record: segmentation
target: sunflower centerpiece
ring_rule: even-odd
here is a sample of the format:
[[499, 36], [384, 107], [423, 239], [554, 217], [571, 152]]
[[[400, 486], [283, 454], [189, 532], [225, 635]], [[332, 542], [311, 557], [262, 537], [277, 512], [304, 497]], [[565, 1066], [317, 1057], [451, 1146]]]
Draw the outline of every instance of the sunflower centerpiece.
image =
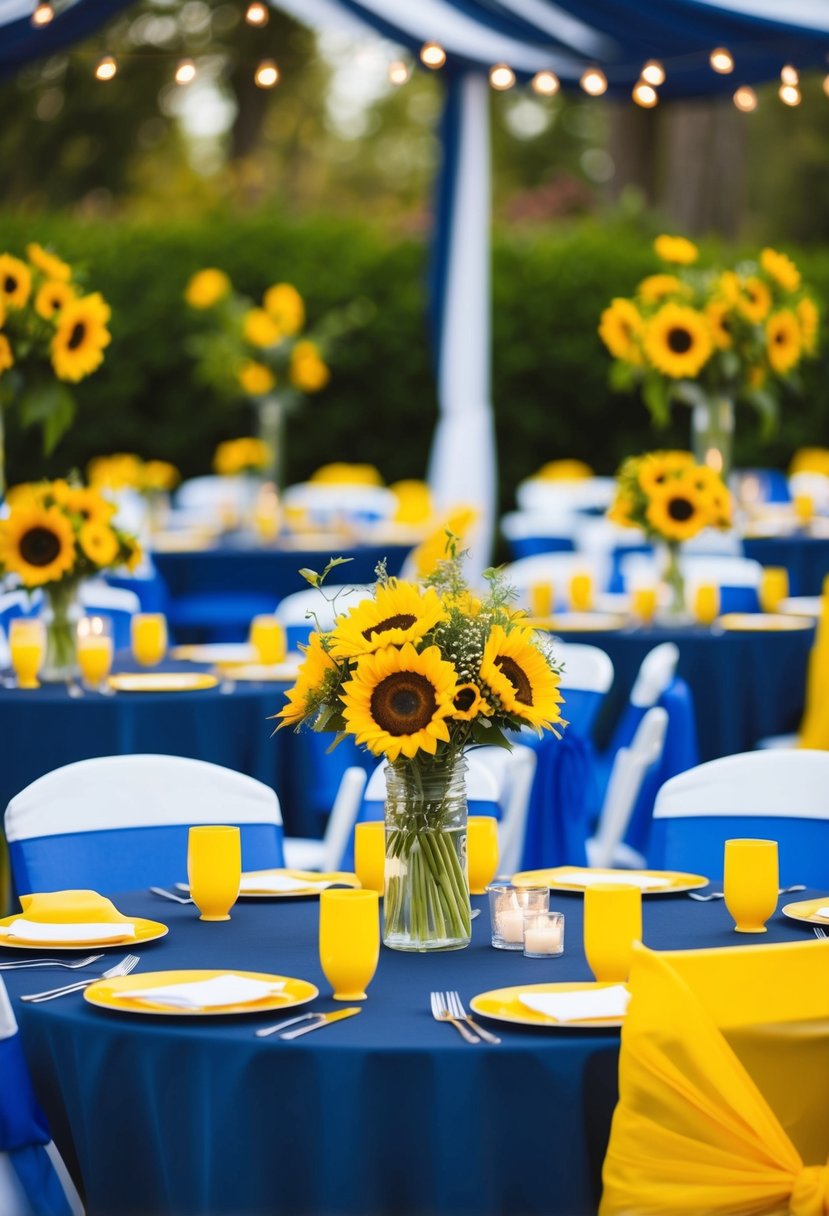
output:
[[757, 259], [743, 261], [730, 269], [698, 267], [698, 248], [686, 238], [662, 235], [653, 244], [663, 267], [640, 282], [632, 298], [616, 298], [602, 314], [598, 333], [614, 359], [610, 384], [624, 391], [640, 386], [643, 398], [656, 424], [667, 423], [671, 404], [676, 401], [691, 407], [693, 446], [696, 459], [727, 477], [730, 467], [735, 403], [745, 402], [757, 411], [767, 434], [773, 428], [783, 391], [800, 392], [799, 366], [817, 352], [821, 316], [813, 293], [803, 284], [800, 272], [788, 255], [766, 247]]
[[[529, 725], [540, 732], [562, 722], [558, 670], [549, 650], [510, 604], [512, 594], [496, 572], [488, 572], [488, 593], [480, 599], [471, 593], [463, 578], [456, 542], [450, 533], [449, 554], [422, 585], [387, 577], [381, 566], [373, 595], [337, 616], [330, 632], [312, 631], [297, 680], [279, 714], [281, 726], [306, 727], [351, 736], [374, 755], [387, 761], [384, 943], [395, 949], [421, 951], [464, 947], [470, 939], [470, 911], [466, 864], [465, 750], [477, 744], [510, 745], [505, 733]], [[303, 571], [313, 585], [321, 586], [330, 565], [322, 575]]]
[[725, 529], [732, 525], [731, 496], [720, 475], [706, 465], [697, 463], [688, 451], [655, 451], [626, 459], [618, 471], [615, 497], [608, 512], [609, 518], [617, 524], [640, 528], [649, 540], [665, 545], [666, 558], [662, 577], [670, 592], [668, 615], [674, 619], [683, 617], [686, 611], [684, 582], [679, 560], [680, 544], [709, 527]]
[[8, 491], [9, 514], [0, 521], [0, 572], [13, 583], [32, 593], [42, 591], [44, 598], [42, 613], [46, 624], [47, 648], [42, 679], [54, 681], [67, 680], [77, 675], [75, 629], [83, 610], [78, 596], [82, 582], [103, 572], [122, 566], [133, 570], [142, 557], [137, 540], [112, 524], [116, 508], [95, 490], [60, 480], [20, 485]]

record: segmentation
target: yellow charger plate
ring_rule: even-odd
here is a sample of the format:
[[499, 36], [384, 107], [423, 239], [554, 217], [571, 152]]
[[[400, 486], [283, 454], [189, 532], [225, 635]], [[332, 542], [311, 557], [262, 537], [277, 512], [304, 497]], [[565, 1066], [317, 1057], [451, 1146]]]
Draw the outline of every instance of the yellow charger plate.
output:
[[821, 907], [829, 908], [829, 894], [819, 898], [790, 903], [782, 907], [783, 914], [789, 918], [813, 925], [820, 925], [829, 930], [829, 916], [822, 917], [815, 914], [817, 909]]
[[292, 682], [296, 679], [301, 663], [301, 656], [297, 655], [296, 661], [286, 661], [278, 664], [268, 665], [253, 663], [218, 662], [217, 665], [225, 678], [236, 681], [257, 682]]
[[719, 617], [716, 622], [719, 627], [727, 631], [744, 632], [763, 632], [788, 631], [809, 629], [813, 627], [813, 623], [810, 619], [791, 615], [764, 613], [728, 613]]
[[669, 879], [669, 885], [641, 888], [644, 895], [669, 895], [696, 889], [707, 885], [709, 880], [706, 876], [690, 873], [650, 870], [620, 870], [596, 868], [592, 869], [574, 866], [559, 867], [520, 872], [513, 876], [512, 881], [515, 886], [547, 886], [552, 890], [567, 892], [584, 892], [585, 886], [577, 883], [562, 882], [558, 876], [582, 871], [593, 875], [602, 875], [607, 882], [623, 881], [625, 875], [635, 875], [645, 878]]
[[[279, 875], [299, 879], [306, 879], [313, 883], [325, 881], [353, 888], [361, 888], [361, 883], [354, 872], [316, 872], [276, 868], [262, 871], [246, 872], [243, 876], [248, 878], [258, 875]], [[239, 892], [239, 898], [291, 898], [313, 896], [319, 896], [320, 890], [313, 887], [289, 891], [247, 890]]]
[[519, 1000], [520, 993], [563, 993], [616, 987], [616, 983], [578, 982], [561, 982], [520, 985], [493, 990], [474, 996], [470, 1002], [473, 1013], [500, 1021], [524, 1025], [547, 1027], [564, 1030], [575, 1029], [600, 1029], [621, 1027], [623, 1018], [598, 1018], [560, 1022], [552, 1017], [530, 1009]]
[[531, 618], [529, 622], [531, 627], [555, 633], [562, 632], [595, 632], [620, 630], [628, 626], [630, 618], [620, 613], [586, 612], [561, 612], [545, 618]]
[[24, 949], [31, 951], [35, 949], [69, 951], [88, 950], [92, 945], [98, 949], [119, 949], [152, 941], [165, 936], [169, 931], [167, 926], [162, 923], [136, 917], [127, 919], [135, 926], [135, 936], [116, 940], [100, 941], [93, 936], [82, 941], [65, 942], [31, 941], [17, 937], [11, 938], [4, 935], [5, 928], [22, 917], [22, 913], [17, 914], [0, 919], [0, 947]]
[[190, 672], [141, 672], [115, 674], [109, 677], [108, 683], [114, 690], [124, 692], [173, 692], [206, 690], [214, 687], [220, 682], [216, 676], [208, 673]]
[[230, 663], [243, 663], [254, 662], [256, 655], [255, 649], [249, 643], [209, 643], [207, 644], [186, 644], [173, 647], [170, 652], [170, 657], [174, 660], [209, 664]]
[[197, 1007], [185, 1009], [133, 999], [123, 994], [138, 993], [143, 989], [178, 983], [204, 981], [228, 974], [228, 969], [216, 970], [172, 970], [129, 975], [96, 982], [83, 991], [84, 999], [94, 1005], [107, 1009], [140, 1014], [180, 1016], [225, 1016], [229, 1014], [251, 1014], [286, 1009], [312, 1001], [320, 992], [313, 984], [304, 980], [272, 974], [233, 970], [232, 974], [245, 978], [272, 983], [283, 981], [285, 986], [281, 992], [255, 1001], [223, 1006]]

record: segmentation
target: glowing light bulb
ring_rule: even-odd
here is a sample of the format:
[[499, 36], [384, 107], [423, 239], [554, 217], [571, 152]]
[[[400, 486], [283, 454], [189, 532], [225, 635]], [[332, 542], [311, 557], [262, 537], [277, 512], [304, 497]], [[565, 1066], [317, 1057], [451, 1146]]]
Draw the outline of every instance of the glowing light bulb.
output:
[[661, 62], [654, 60], [649, 60], [644, 65], [641, 72], [641, 79], [651, 86], [657, 87], [664, 83], [666, 77], [665, 70]]
[[259, 0], [251, 0], [245, 13], [245, 20], [249, 25], [260, 28], [266, 26], [269, 20], [269, 12], [267, 6]]
[[580, 85], [587, 94], [594, 97], [602, 95], [607, 89], [607, 80], [603, 72], [598, 68], [593, 67], [585, 70], [580, 79]]
[[404, 84], [408, 81], [410, 73], [408, 65], [401, 60], [395, 60], [390, 63], [388, 67], [388, 78], [391, 84], [399, 86]]
[[110, 55], [105, 55], [98, 63], [95, 69], [95, 75], [98, 80], [104, 82], [112, 80], [117, 75], [118, 67], [116, 60]]
[[800, 104], [801, 96], [799, 89], [795, 85], [789, 84], [781, 84], [778, 93], [780, 100], [785, 104], [792, 107]]
[[640, 80], [634, 87], [632, 91], [632, 96], [635, 103], [644, 108], [652, 108], [658, 104], [658, 95], [655, 89], [649, 84]]
[[254, 82], [259, 88], [266, 89], [272, 88], [279, 82], [279, 71], [275, 62], [272, 59], [262, 60], [258, 66], [254, 75]]
[[422, 46], [420, 52], [420, 58], [422, 63], [427, 67], [434, 70], [441, 68], [446, 62], [446, 53], [442, 46], [436, 42], [432, 41], [427, 41]]
[[54, 10], [48, 0], [39, 0], [30, 19], [31, 25], [37, 28], [41, 28], [49, 24], [54, 18]]
[[711, 53], [709, 59], [710, 65], [713, 70], [720, 74], [730, 74], [734, 69], [734, 61], [733, 57], [728, 49], [720, 47], [714, 49]]
[[190, 83], [196, 78], [196, 66], [192, 59], [182, 59], [178, 64], [175, 73], [175, 80], [178, 85], [185, 85]]
[[829, 75], [824, 77], [822, 84], [823, 90], [826, 95], [829, 96]]
[[492, 88], [498, 91], [505, 91], [513, 87], [515, 83], [515, 75], [511, 68], [506, 64], [501, 63], [493, 66], [489, 72], [489, 82]]
[[757, 108], [758, 102], [757, 96], [753, 88], [746, 86], [740, 86], [733, 95], [733, 102], [737, 109], [743, 112], [752, 112]]
[[782, 83], [788, 85], [795, 86], [799, 85], [800, 80], [798, 71], [794, 66], [787, 64], [781, 69], [780, 76]]
[[532, 78], [531, 85], [534, 91], [541, 96], [553, 96], [560, 90], [560, 81], [553, 71], [541, 70]]

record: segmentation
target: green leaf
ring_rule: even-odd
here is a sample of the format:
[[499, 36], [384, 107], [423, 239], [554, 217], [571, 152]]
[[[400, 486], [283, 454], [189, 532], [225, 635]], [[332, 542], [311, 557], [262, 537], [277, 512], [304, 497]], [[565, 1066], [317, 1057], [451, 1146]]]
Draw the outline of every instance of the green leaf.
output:
[[501, 747], [507, 750], [512, 750], [513, 744], [498, 727], [494, 726], [490, 720], [484, 717], [477, 717], [472, 722], [472, 739], [474, 743], [484, 745]]
[[747, 392], [744, 396], [744, 400], [756, 410], [760, 417], [760, 431], [762, 439], [767, 440], [773, 435], [776, 429], [778, 413], [776, 399], [773, 394], [767, 391], [758, 389]]
[[352, 558], [339, 556], [339, 557], [331, 558], [324, 568], [321, 576], [320, 577], [320, 583], [325, 579], [332, 569], [343, 564], [345, 564], [352, 561]]
[[661, 427], [667, 424], [670, 417], [668, 391], [663, 381], [654, 377], [646, 377], [642, 385], [642, 396], [655, 424]]
[[322, 579], [322, 576], [314, 570], [307, 568], [301, 568], [298, 572], [302, 578], [314, 587], [319, 587]]
[[616, 360], [611, 365], [608, 377], [609, 385], [614, 391], [623, 392], [631, 392], [636, 385], [637, 375], [632, 365]]
[[27, 428], [37, 424], [41, 427], [45, 454], [51, 454], [59, 440], [71, 424], [76, 412], [75, 401], [67, 387], [59, 381], [50, 381], [41, 384], [31, 385], [22, 395], [19, 402], [19, 414], [21, 426]]

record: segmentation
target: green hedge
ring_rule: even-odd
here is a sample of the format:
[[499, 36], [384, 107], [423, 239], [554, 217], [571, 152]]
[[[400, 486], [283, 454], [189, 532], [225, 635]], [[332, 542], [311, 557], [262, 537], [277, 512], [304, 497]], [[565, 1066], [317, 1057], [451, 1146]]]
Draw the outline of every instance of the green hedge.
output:
[[[344, 340], [334, 356], [332, 384], [288, 421], [287, 479], [302, 480], [314, 467], [331, 460], [366, 460], [377, 464], [388, 481], [424, 473], [437, 410], [425, 313], [428, 251], [420, 241], [390, 239], [355, 221], [319, 217], [296, 225], [262, 215], [243, 219], [199, 219], [194, 222], [85, 224], [55, 216], [28, 222], [16, 215], [0, 220], [0, 246], [19, 253], [29, 239], [51, 244], [66, 258], [87, 268], [89, 288], [102, 291], [113, 307], [113, 340], [101, 371], [78, 386], [79, 418], [48, 463], [41, 457], [37, 435], [9, 430], [8, 451], [10, 480], [59, 473], [97, 453], [124, 450], [175, 461], [187, 476], [207, 471], [214, 446], [222, 438], [250, 432], [249, 406], [220, 403], [195, 382], [186, 346], [195, 321], [180, 295], [191, 272], [208, 264], [225, 268], [239, 288], [257, 297], [272, 280], [292, 280], [305, 295], [310, 319], [359, 296], [371, 302], [369, 323]], [[610, 473], [624, 455], [658, 443], [687, 444], [688, 415], [679, 409], [669, 430], [656, 434], [638, 397], [613, 395], [607, 387], [608, 359], [595, 333], [599, 313], [612, 296], [629, 293], [639, 278], [654, 268], [649, 236], [627, 228], [591, 222], [571, 229], [496, 236], [494, 245], [493, 392], [497, 428], [502, 510], [512, 506], [515, 484], [549, 459], [577, 456]], [[785, 465], [797, 445], [829, 442], [829, 352], [808, 367], [804, 398], [786, 402], [779, 432], [769, 444], [761, 445], [755, 418], [748, 412], [738, 417], [737, 464]], [[829, 301], [829, 250], [799, 251], [804, 277]]]

